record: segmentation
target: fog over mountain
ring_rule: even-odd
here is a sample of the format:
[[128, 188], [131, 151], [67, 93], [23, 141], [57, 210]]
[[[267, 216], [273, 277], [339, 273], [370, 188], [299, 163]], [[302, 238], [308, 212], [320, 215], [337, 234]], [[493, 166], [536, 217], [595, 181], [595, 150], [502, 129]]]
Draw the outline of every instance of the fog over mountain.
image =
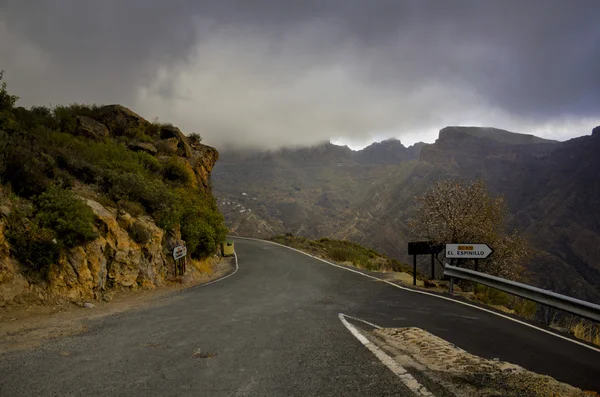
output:
[[219, 147], [234, 146], [273, 148], [284, 145], [307, 145], [327, 140], [360, 146], [394, 136], [409, 144], [419, 141], [433, 142], [439, 129], [447, 125], [491, 126], [561, 140], [588, 133], [600, 118], [600, 46], [599, 2], [595, 0], [540, 0], [488, 2], [473, 0], [450, 2], [441, 0], [377, 1], [343, 0], [286, 2], [270, 0], [246, 1], [139, 0], [82, 2], [73, 0], [1, 0], [0, 5], [0, 66], [12, 91], [22, 96], [21, 105], [79, 102], [120, 103], [136, 109], [144, 116], [172, 122], [186, 131], [201, 133], [205, 142]]

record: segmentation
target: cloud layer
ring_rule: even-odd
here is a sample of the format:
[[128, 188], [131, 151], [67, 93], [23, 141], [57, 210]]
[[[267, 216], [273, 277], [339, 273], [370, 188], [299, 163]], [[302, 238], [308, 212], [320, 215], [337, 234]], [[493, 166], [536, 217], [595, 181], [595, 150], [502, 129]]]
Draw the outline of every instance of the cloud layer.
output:
[[358, 145], [393, 136], [408, 141], [435, 139], [436, 131], [445, 126], [462, 124], [494, 126], [559, 139], [585, 134], [600, 122], [600, 26], [597, 22], [600, 6], [596, 0], [484, 1], [375, 1], [347, 0], [284, 2], [272, 0], [246, 1], [100, 1], [50, 0], [43, 3], [27, 0], [6, 0], [0, 7], [0, 63], [12, 91], [21, 96], [23, 105], [80, 102], [121, 103], [148, 117], [173, 122], [187, 132], [199, 132], [208, 144], [265, 147], [310, 144], [329, 139]]

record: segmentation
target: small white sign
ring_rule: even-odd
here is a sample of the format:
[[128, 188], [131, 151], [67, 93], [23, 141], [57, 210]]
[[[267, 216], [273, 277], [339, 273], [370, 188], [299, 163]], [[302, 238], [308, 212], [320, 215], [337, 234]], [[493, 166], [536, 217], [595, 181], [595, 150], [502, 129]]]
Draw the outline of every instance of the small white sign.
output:
[[462, 244], [446, 244], [445, 254], [446, 258], [478, 259], [484, 259], [488, 257], [493, 251], [487, 244], [475, 244], [466, 243]]
[[178, 260], [186, 256], [187, 254], [187, 247], [185, 246], [178, 246], [174, 248], [173, 252], [173, 256], [175, 260]]

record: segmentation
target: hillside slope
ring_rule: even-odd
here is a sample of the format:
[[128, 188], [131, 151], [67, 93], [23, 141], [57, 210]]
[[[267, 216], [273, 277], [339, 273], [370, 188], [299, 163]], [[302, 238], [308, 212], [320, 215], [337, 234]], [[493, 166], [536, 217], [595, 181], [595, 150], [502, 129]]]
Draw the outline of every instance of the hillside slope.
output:
[[[14, 107], [15, 98], [3, 88], [0, 94], [0, 293], [0, 307], [13, 303], [59, 301], [80, 302], [93, 299], [110, 299], [111, 291], [123, 289], [153, 288], [178, 277], [172, 255], [173, 247], [186, 244], [189, 257], [200, 259], [212, 255], [225, 236], [226, 228], [211, 191], [210, 173], [219, 155], [215, 149], [201, 144], [198, 135], [188, 137], [172, 125], [151, 123], [123, 106], [60, 106], [53, 109], [38, 107], [27, 109]], [[188, 274], [195, 271], [194, 266], [188, 266]]]

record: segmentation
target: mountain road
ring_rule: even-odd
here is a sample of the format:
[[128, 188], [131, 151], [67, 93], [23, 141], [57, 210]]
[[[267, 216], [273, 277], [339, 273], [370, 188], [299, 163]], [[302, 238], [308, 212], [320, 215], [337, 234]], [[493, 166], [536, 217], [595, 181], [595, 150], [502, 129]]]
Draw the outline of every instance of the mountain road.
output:
[[235, 239], [239, 268], [232, 276], [209, 285], [195, 287], [158, 299], [147, 307], [89, 321], [86, 332], [49, 341], [39, 347], [0, 354], [0, 396], [188, 396], [414, 396], [414, 391], [356, 338], [340, 320], [340, 312], [385, 327], [419, 327], [471, 353], [486, 358], [508, 361], [583, 389], [600, 391], [600, 353], [593, 349], [480, 309], [435, 296], [398, 287], [326, 263], [290, 249], [266, 242]]

